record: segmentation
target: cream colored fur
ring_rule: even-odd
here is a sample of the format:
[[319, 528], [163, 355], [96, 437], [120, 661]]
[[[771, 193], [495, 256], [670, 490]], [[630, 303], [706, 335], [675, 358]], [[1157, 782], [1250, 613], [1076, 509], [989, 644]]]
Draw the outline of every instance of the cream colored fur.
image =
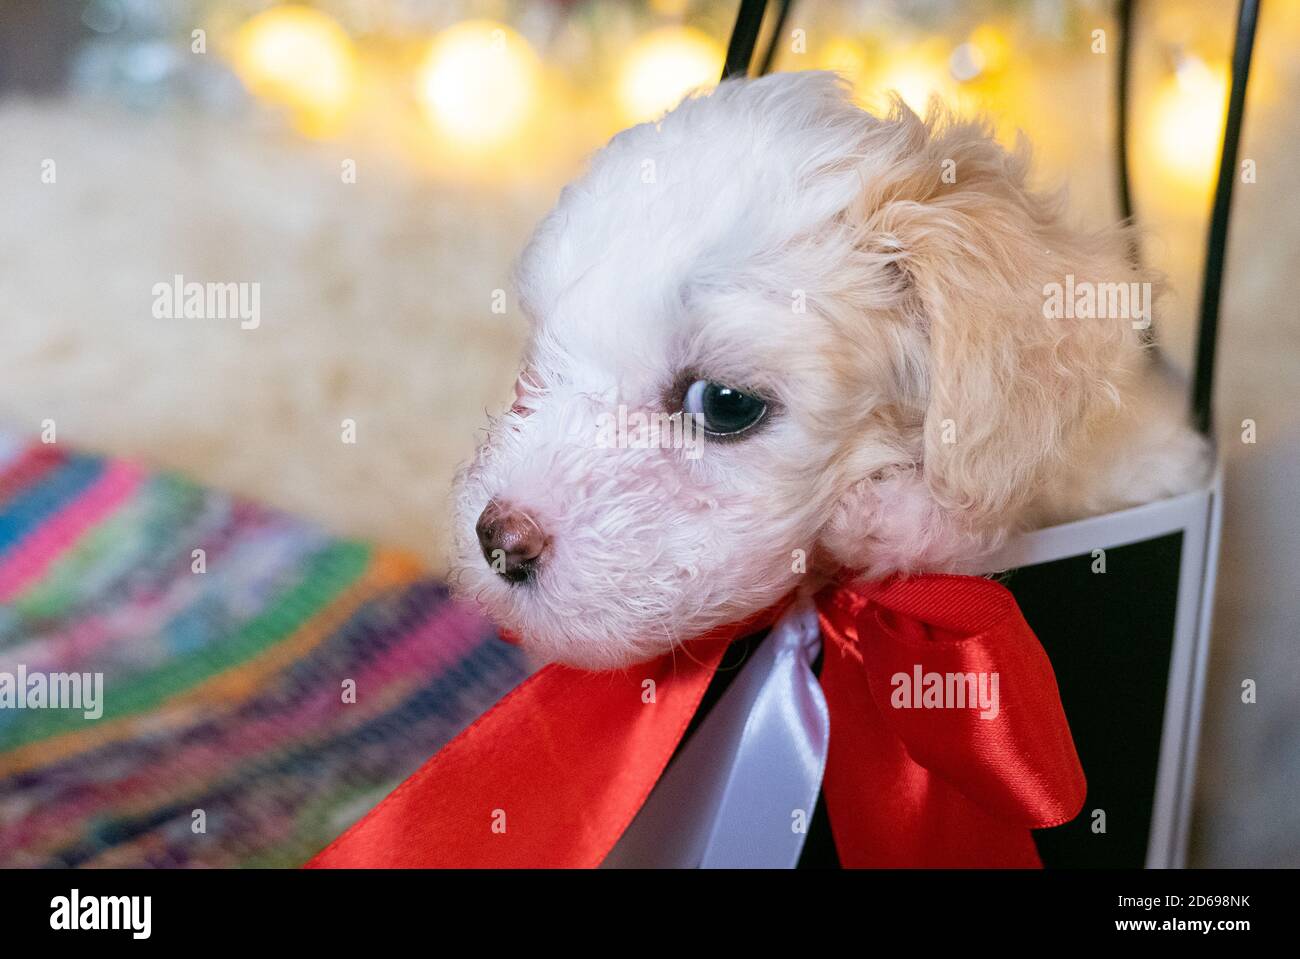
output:
[[[980, 122], [951, 119], [936, 105], [924, 121], [900, 103], [882, 120], [860, 111], [833, 75], [803, 72], [729, 84], [614, 138], [540, 226], [519, 264], [519, 289], [534, 328], [526, 356], [530, 382], [523, 407], [498, 419], [458, 487], [458, 586], [545, 657], [591, 667], [617, 666], [658, 652], [848, 567], [869, 576], [924, 570], [972, 570], [1012, 532], [1169, 496], [1203, 482], [1208, 459], [1134, 329], [1135, 317], [1049, 319], [1043, 311], [1050, 284], [1157, 283], [1130, 265], [1123, 231], [1086, 232], [1071, 225], [1058, 198], [1029, 187], [1027, 149], [1007, 153]], [[768, 419], [740, 440], [707, 443], [697, 462], [676, 449], [608, 449], [596, 442], [599, 421], [620, 406], [647, 413], [675, 411], [673, 385], [686, 377], [720, 382], [768, 401]], [[532, 582], [509, 583], [489, 569], [474, 534], [474, 522], [491, 497], [527, 513], [545, 530], [550, 544]]]

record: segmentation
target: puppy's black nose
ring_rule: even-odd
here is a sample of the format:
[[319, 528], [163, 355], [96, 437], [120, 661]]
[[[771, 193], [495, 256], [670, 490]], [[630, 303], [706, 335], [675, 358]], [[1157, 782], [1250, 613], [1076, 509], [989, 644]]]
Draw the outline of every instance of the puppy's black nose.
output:
[[528, 514], [506, 505], [493, 498], [487, 505], [476, 523], [476, 533], [485, 559], [494, 571], [510, 582], [519, 583], [531, 578], [546, 548], [547, 539], [539, 525]]

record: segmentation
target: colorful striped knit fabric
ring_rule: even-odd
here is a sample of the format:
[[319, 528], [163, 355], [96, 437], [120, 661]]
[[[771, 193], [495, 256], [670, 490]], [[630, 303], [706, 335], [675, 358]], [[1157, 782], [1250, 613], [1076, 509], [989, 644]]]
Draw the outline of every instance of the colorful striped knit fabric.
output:
[[[403, 554], [336, 538], [298, 519], [129, 463], [0, 436], [0, 866], [300, 866], [527, 674], [522, 656]], [[103, 676], [102, 716], [87, 719], [86, 709], [37, 707], [16, 696], [18, 679], [99, 673]]]

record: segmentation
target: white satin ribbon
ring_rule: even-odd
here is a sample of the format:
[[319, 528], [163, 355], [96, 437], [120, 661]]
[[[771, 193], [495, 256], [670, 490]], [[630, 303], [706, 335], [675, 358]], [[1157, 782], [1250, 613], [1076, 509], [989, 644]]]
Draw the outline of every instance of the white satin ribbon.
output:
[[803, 601], [787, 611], [746, 662], [712, 710], [679, 751], [636, 818], [602, 865], [608, 867], [677, 868], [792, 868], [797, 864], [814, 810], [825, 767], [829, 732], [829, 713], [812, 665], [822, 645], [817, 616], [811, 601]]

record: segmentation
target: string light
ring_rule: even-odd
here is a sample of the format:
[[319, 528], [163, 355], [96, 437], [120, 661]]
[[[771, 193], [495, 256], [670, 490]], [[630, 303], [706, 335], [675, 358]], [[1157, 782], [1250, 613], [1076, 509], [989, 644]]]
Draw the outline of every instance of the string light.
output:
[[253, 95], [289, 110], [298, 129], [309, 136], [328, 136], [339, 131], [355, 100], [357, 80], [356, 56], [348, 35], [336, 21], [320, 11], [297, 5], [286, 5], [269, 9], [249, 20], [235, 35], [233, 65], [238, 76]]
[[907, 48], [901, 53], [886, 59], [874, 86], [881, 92], [896, 91], [913, 111], [924, 115], [931, 94], [937, 94], [948, 100], [952, 100], [953, 86], [947, 58], [940, 42], [929, 41]]
[[[415, 75], [416, 101], [427, 122], [425, 154], [462, 172], [498, 171], [525, 154], [516, 147], [532, 143], [535, 160], [539, 130], [555, 122], [559, 96], [573, 98], [561, 81], [549, 74], [528, 42], [510, 27], [488, 20], [470, 20], [453, 25], [432, 39]], [[876, 36], [827, 36], [807, 66], [843, 73], [867, 109], [884, 109], [884, 92], [895, 89], [913, 110], [923, 113], [933, 93], [959, 108], [974, 102], [985, 109], [997, 98], [999, 116], [1031, 103], [1011, 55], [1012, 44], [1004, 27], [984, 23], [955, 46], [936, 36], [889, 43]], [[297, 129], [310, 136], [334, 136], [356, 110], [361, 72], [354, 44], [340, 24], [323, 12], [298, 4], [283, 4], [252, 17], [234, 34], [233, 67], [254, 97], [286, 108]], [[1151, 99], [1134, 134], [1170, 190], [1205, 193], [1211, 188], [1219, 156], [1228, 83], [1227, 65], [1179, 53], [1174, 70]], [[725, 55], [721, 43], [699, 30], [674, 23], [640, 36], [624, 54], [612, 80], [615, 120], [621, 125], [654, 120], [693, 90], [715, 85]], [[680, 16], [683, 0], [651, 0], [659, 16]], [[1039, 138], [1051, 145], [1051, 129], [1042, 129]]]
[[846, 37], [834, 37], [819, 51], [816, 62], [817, 68], [836, 71], [845, 77], [853, 87], [857, 99], [870, 110], [879, 112], [888, 109], [887, 95], [892, 91], [898, 93], [909, 107], [919, 113], [924, 114], [930, 95], [951, 96], [954, 86], [949, 60], [952, 54], [936, 39], [900, 47], [892, 53], [873, 45], [874, 51], [870, 57], [862, 44]]
[[1010, 42], [1006, 35], [999, 28], [986, 24], [974, 29], [968, 41], [982, 62], [982, 70], [990, 73], [1000, 71], [1006, 64], [1009, 58]]
[[628, 53], [617, 87], [617, 98], [623, 119], [630, 124], [653, 120], [675, 105], [691, 90], [716, 85], [724, 60], [724, 53], [720, 45], [704, 33], [690, 27], [670, 26], [653, 31], [636, 42]]
[[681, 17], [685, 12], [690, 0], [650, 0], [649, 5], [652, 11], [658, 15], [670, 17]]
[[945, 85], [945, 79], [941, 71], [926, 63], [915, 61], [894, 62], [886, 71], [881, 86], [886, 90], [896, 91], [913, 111], [924, 114], [931, 93], [941, 93]]
[[436, 36], [417, 74], [417, 97], [430, 124], [445, 138], [468, 152], [496, 151], [518, 138], [525, 128], [537, 101], [542, 71], [540, 61], [525, 39], [505, 25], [486, 20], [472, 20], [456, 24]]
[[835, 71], [843, 76], [851, 83], [855, 90], [859, 90], [863, 87], [868, 69], [867, 57], [861, 46], [851, 40], [841, 37], [833, 37], [819, 52], [816, 66], [820, 69]]
[[1221, 148], [1229, 80], [1227, 64], [1219, 63], [1211, 66], [1195, 56], [1182, 55], [1173, 73], [1158, 90], [1152, 105], [1152, 128], [1156, 158], [1166, 177], [1185, 189], [1200, 194], [1208, 194], [1216, 172]]

